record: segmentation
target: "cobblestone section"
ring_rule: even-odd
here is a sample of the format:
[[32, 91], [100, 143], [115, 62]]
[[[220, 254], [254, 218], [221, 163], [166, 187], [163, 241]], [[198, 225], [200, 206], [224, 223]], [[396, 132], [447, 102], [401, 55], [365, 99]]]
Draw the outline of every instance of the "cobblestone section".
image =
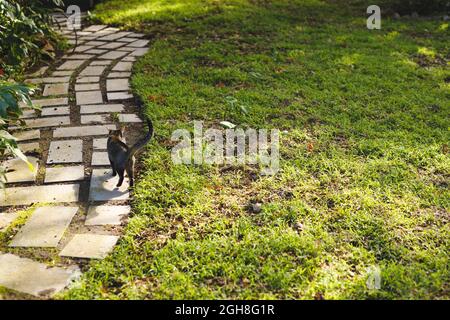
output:
[[[115, 188], [117, 178], [111, 176], [106, 150], [106, 138], [109, 130], [131, 122], [135, 131], [143, 128], [130, 89], [129, 81], [133, 62], [148, 51], [148, 40], [143, 39], [143, 34], [122, 31], [105, 25], [92, 25], [78, 32], [78, 41], [73, 53], [66, 54], [56, 66], [44, 67], [26, 81], [41, 87], [41, 95], [32, 101], [41, 107], [42, 111], [26, 110], [23, 117], [29, 129], [22, 131], [17, 127], [15, 134], [34, 167], [33, 172], [19, 159], [7, 159], [2, 165], [7, 168], [7, 187], [5, 192], [0, 192], [0, 232], [7, 232], [10, 239], [6, 248], [0, 247], [0, 286], [13, 290], [14, 294], [21, 294], [47, 298], [62, 290], [81, 274], [79, 266], [83, 266], [90, 259], [102, 259], [109, 254], [120, 237], [121, 227], [130, 212], [128, 183], [124, 183], [121, 188]], [[29, 205], [35, 205], [23, 224], [19, 222], [18, 209], [27, 209]], [[75, 35], [71, 30], [61, 29], [71, 44], [76, 44]], [[64, 26], [66, 18], [54, 16]]]

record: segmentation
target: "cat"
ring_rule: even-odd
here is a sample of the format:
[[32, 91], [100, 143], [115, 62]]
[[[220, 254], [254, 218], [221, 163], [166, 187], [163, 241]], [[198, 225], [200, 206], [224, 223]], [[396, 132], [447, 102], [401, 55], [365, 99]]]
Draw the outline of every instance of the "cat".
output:
[[131, 188], [134, 184], [134, 169], [135, 159], [134, 155], [150, 141], [153, 135], [153, 125], [151, 120], [147, 117], [147, 122], [149, 130], [146, 136], [131, 147], [129, 147], [124, 143], [123, 138], [124, 129], [123, 127], [118, 130], [110, 130], [107, 142], [107, 148], [108, 156], [112, 169], [112, 175], [114, 176], [119, 175], [119, 180], [116, 187], [120, 187], [123, 183], [125, 170], [129, 178], [129, 185]]

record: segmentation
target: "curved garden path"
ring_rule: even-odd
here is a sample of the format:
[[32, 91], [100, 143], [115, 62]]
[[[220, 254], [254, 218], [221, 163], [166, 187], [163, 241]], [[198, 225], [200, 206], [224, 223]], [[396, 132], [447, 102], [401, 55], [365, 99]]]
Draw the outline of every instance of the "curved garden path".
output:
[[[27, 81], [41, 86], [43, 95], [35, 98], [34, 103], [42, 107], [42, 112], [26, 111], [23, 117], [28, 129], [14, 134], [19, 138], [21, 147], [27, 154], [34, 167], [34, 171], [30, 171], [24, 163], [17, 159], [10, 159], [1, 164], [7, 168], [8, 185], [5, 192], [0, 192], [0, 237], [0, 269], [0, 285], [16, 292], [43, 298], [50, 297], [67, 286], [80, 275], [83, 268], [90, 259], [102, 259], [111, 251], [119, 238], [126, 216], [130, 213], [128, 183], [127, 178], [121, 188], [116, 188], [117, 177], [112, 178], [106, 150], [106, 139], [109, 129], [114, 129], [121, 123], [127, 127], [133, 127], [133, 133], [125, 134], [130, 143], [147, 130], [142, 124], [129, 87], [129, 81], [132, 66], [136, 58], [146, 53], [149, 40], [142, 39], [144, 35], [125, 31], [103, 25], [92, 25], [78, 32], [78, 43], [75, 51], [64, 56], [58, 64], [49, 68], [43, 68]], [[75, 44], [75, 35], [71, 30], [63, 29], [70, 42]], [[55, 17], [65, 26], [65, 17]]]

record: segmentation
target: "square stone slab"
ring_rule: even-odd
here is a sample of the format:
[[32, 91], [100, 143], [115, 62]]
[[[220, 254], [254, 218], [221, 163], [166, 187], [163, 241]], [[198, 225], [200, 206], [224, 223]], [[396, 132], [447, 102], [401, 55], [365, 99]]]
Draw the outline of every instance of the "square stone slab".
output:
[[108, 92], [107, 95], [108, 101], [121, 100], [133, 99], [133, 95], [127, 92]]
[[66, 115], [70, 115], [70, 108], [67, 106], [64, 106], [60, 107], [53, 107], [43, 108], [41, 114], [43, 116], [47, 116]]
[[26, 154], [35, 152], [40, 154], [41, 152], [41, 150], [39, 142], [31, 142], [27, 143], [19, 143], [18, 145], [21, 151]]
[[71, 60], [67, 61], [57, 68], [57, 70], [74, 70], [80, 67], [87, 59], [82, 59], [84, 60]]
[[129, 62], [134, 62], [136, 61], [136, 57], [132, 56], [126, 56], [128, 57], [124, 57], [122, 60], [122, 61]]
[[84, 84], [77, 84], [75, 85], [75, 89], [77, 92], [80, 91], [85, 91], [100, 90], [100, 88], [99, 83], [88, 83]]
[[103, 102], [102, 94], [101, 91], [88, 91], [86, 92], [77, 92], [76, 95], [76, 101], [77, 105], [97, 104]]
[[106, 123], [111, 121], [108, 121], [108, 115], [99, 115], [95, 114], [97, 115], [81, 115], [81, 123], [84, 124], [89, 124]]
[[92, 174], [90, 188], [89, 200], [94, 201], [122, 200], [129, 200], [128, 181], [128, 177], [125, 178], [121, 187], [119, 188], [116, 187], [119, 178], [118, 176], [112, 177], [112, 169], [93, 169]]
[[124, 111], [124, 105], [122, 104], [102, 104], [100, 105], [93, 105], [81, 106], [80, 109], [80, 113], [82, 114], [101, 113], [120, 112]]
[[57, 77], [69, 76], [69, 79], [70, 81], [70, 77], [73, 73], [73, 71], [69, 70], [65, 71], [54, 71], [52, 74], [52, 76]]
[[25, 83], [39, 84], [42, 83], [67, 83], [70, 81], [70, 77], [45, 77], [47, 78], [43, 78], [29, 79], [25, 80]]
[[98, 55], [96, 54], [103, 54], [107, 52], [109, 50], [99, 49], [89, 49], [91, 50], [87, 50], [86, 53]]
[[130, 89], [129, 86], [129, 79], [127, 78], [125, 79], [108, 79], [106, 83], [107, 89], [108, 92], [115, 91], [127, 91]]
[[140, 48], [147, 46], [147, 45], [149, 42], [149, 40], [138, 40], [128, 44], [129, 47], [133, 47]]
[[105, 66], [110, 64], [114, 61], [110, 60], [97, 60], [92, 62], [89, 64], [93, 66], [100, 65]]
[[92, 160], [91, 165], [94, 166], [109, 166], [110, 164], [107, 152], [94, 152], [92, 156]]
[[66, 166], [64, 167], [52, 167], [46, 168], [45, 183], [61, 182], [72, 181], [77, 181], [84, 180], [84, 166]]
[[89, 207], [88, 213], [86, 218], [85, 225], [89, 226], [100, 225], [121, 225], [121, 219], [129, 214], [131, 210], [130, 206], [101, 205], [102, 206], [93, 206]]
[[108, 42], [100, 41], [92, 40], [94, 41], [90, 41], [86, 43], [86, 45], [93, 46], [93, 47], [103, 45]]
[[14, 237], [9, 245], [11, 247], [56, 247], [77, 211], [78, 211], [78, 207], [55, 206], [38, 207], [25, 224]]
[[149, 48], [139, 48], [135, 50], [129, 55], [132, 56], [142, 56], [146, 54], [148, 52]]
[[5, 254], [0, 254], [0, 285], [10, 289], [29, 294], [38, 297], [51, 296], [62, 290], [81, 275], [78, 267], [72, 266], [66, 269], [55, 267], [49, 267], [42, 263], [37, 262], [27, 258], [22, 258], [12, 254], [7, 253]]
[[107, 142], [108, 138], [96, 138], [98, 139], [93, 139], [93, 149], [96, 150], [106, 150], [107, 146]]
[[11, 223], [18, 217], [18, 213], [16, 212], [3, 212], [5, 213], [0, 212], [0, 232], [6, 230]]
[[57, 127], [70, 124], [70, 117], [68, 116], [60, 116], [56, 117], [51, 117], [41, 118], [31, 119], [25, 120], [27, 127], [32, 128], [55, 127]]
[[69, 86], [69, 84], [67, 83], [58, 83], [54, 84], [46, 84], [44, 88], [43, 95], [44, 96], [66, 95], [68, 94]]
[[89, 26], [90, 27], [84, 29], [83, 31], [85, 31], [96, 32], [106, 28], [108, 26], [104, 25], [93, 25]]
[[81, 71], [80, 76], [100, 76], [103, 72], [105, 70], [106, 66], [88, 66], [83, 70]]
[[50, 98], [48, 99], [32, 100], [33, 105], [40, 107], [52, 106], [67, 105], [68, 103], [68, 98]]
[[83, 126], [75, 127], [59, 128], [55, 129], [53, 136], [56, 138], [73, 137], [95, 136], [98, 135], [107, 135], [109, 132], [109, 130], [115, 130], [117, 125], [95, 125], [93, 126]]
[[40, 139], [40, 130], [26, 130], [28, 131], [14, 132], [13, 134], [17, 139], [17, 141], [24, 141], [29, 140]]
[[115, 71], [131, 71], [133, 63], [131, 62], [120, 62], [116, 64], [112, 70]]
[[130, 32], [117, 32], [110, 35], [106, 36], [105, 36], [99, 39], [99, 40], [108, 41], [112, 41], [126, 36], [132, 33]]
[[114, 60], [122, 57], [128, 54], [126, 53], [128, 52], [118, 51], [111, 51], [109, 52], [104, 54], [98, 57], [98, 58], [103, 59], [110, 60]]
[[6, 175], [7, 183], [27, 182], [31, 182], [35, 181], [38, 168], [38, 159], [33, 157], [28, 157], [28, 161], [32, 164], [34, 170], [30, 170], [27, 163], [22, 160], [18, 158], [12, 159], [6, 161], [0, 164], [6, 170]]
[[18, 118], [22, 119], [26, 119], [33, 118], [37, 117], [37, 110], [29, 109], [25, 109], [27, 110], [22, 110], [22, 115]]
[[57, 163], [73, 163], [82, 162], [82, 140], [66, 140], [62, 141], [51, 141], [49, 151], [47, 162], [48, 164]]
[[22, 187], [6, 188], [4, 192], [0, 192], [0, 206], [21, 205], [27, 205], [35, 203], [74, 202], [78, 201], [79, 191], [79, 184], [67, 184], [65, 185], [58, 185], [38, 186]]
[[128, 123], [139, 123], [143, 121], [135, 114], [119, 114], [118, 116], [119, 122]]
[[107, 78], [130, 78], [131, 76], [131, 72], [112, 72], [107, 75]]
[[[90, 59], [95, 56], [94, 55], [84, 54], [72, 54], [74, 55], [65, 56], [62, 58], [69, 60], [83, 60], [84, 63], [85, 61]], [[75, 68], [75, 69], [79, 67], [82, 63]], [[68, 69], [71, 70], [75, 70], [73, 69]]]
[[88, 234], [76, 234], [73, 238], [60, 253], [59, 256], [75, 257], [79, 258], [102, 259], [106, 257], [112, 250], [118, 240], [117, 236], [108, 235]]
[[75, 48], [75, 52], [84, 52], [93, 48], [95, 47], [92, 46], [83, 45], [79, 46]]
[[81, 77], [77, 78], [76, 83], [99, 83], [100, 79], [100, 77], [96, 76], [98, 77]]
[[125, 43], [115, 42], [111, 42], [107, 43], [97, 48], [104, 49], [115, 49], [117, 48], [125, 45]]

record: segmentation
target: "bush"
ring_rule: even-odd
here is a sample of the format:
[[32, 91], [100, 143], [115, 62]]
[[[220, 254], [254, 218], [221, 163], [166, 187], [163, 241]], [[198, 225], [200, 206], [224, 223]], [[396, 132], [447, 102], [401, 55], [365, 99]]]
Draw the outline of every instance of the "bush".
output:
[[49, 5], [58, 6], [64, 5], [61, 0], [0, 0], [0, 43], [2, 44], [0, 48], [0, 69], [7, 75], [12, 75], [23, 72], [25, 68], [35, 63], [45, 56], [53, 59], [55, 51], [55, 46], [58, 42], [58, 36], [55, 31], [51, 28], [51, 18], [49, 14], [51, 9]]
[[[18, 84], [14, 84], [3, 81], [0, 81], [0, 159], [2, 159], [7, 152], [25, 161], [31, 166], [26, 157], [19, 149], [16, 140], [6, 129], [11, 125], [19, 124], [23, 121], [19, 118], [23, 114], [21, 106], [21, 102], [33, 108], [30, 98], [30, 95], [33, 90], [26, 86]], [[0, 167], [0, 188], [4, 188], [5, 180], [5, 171]]]

